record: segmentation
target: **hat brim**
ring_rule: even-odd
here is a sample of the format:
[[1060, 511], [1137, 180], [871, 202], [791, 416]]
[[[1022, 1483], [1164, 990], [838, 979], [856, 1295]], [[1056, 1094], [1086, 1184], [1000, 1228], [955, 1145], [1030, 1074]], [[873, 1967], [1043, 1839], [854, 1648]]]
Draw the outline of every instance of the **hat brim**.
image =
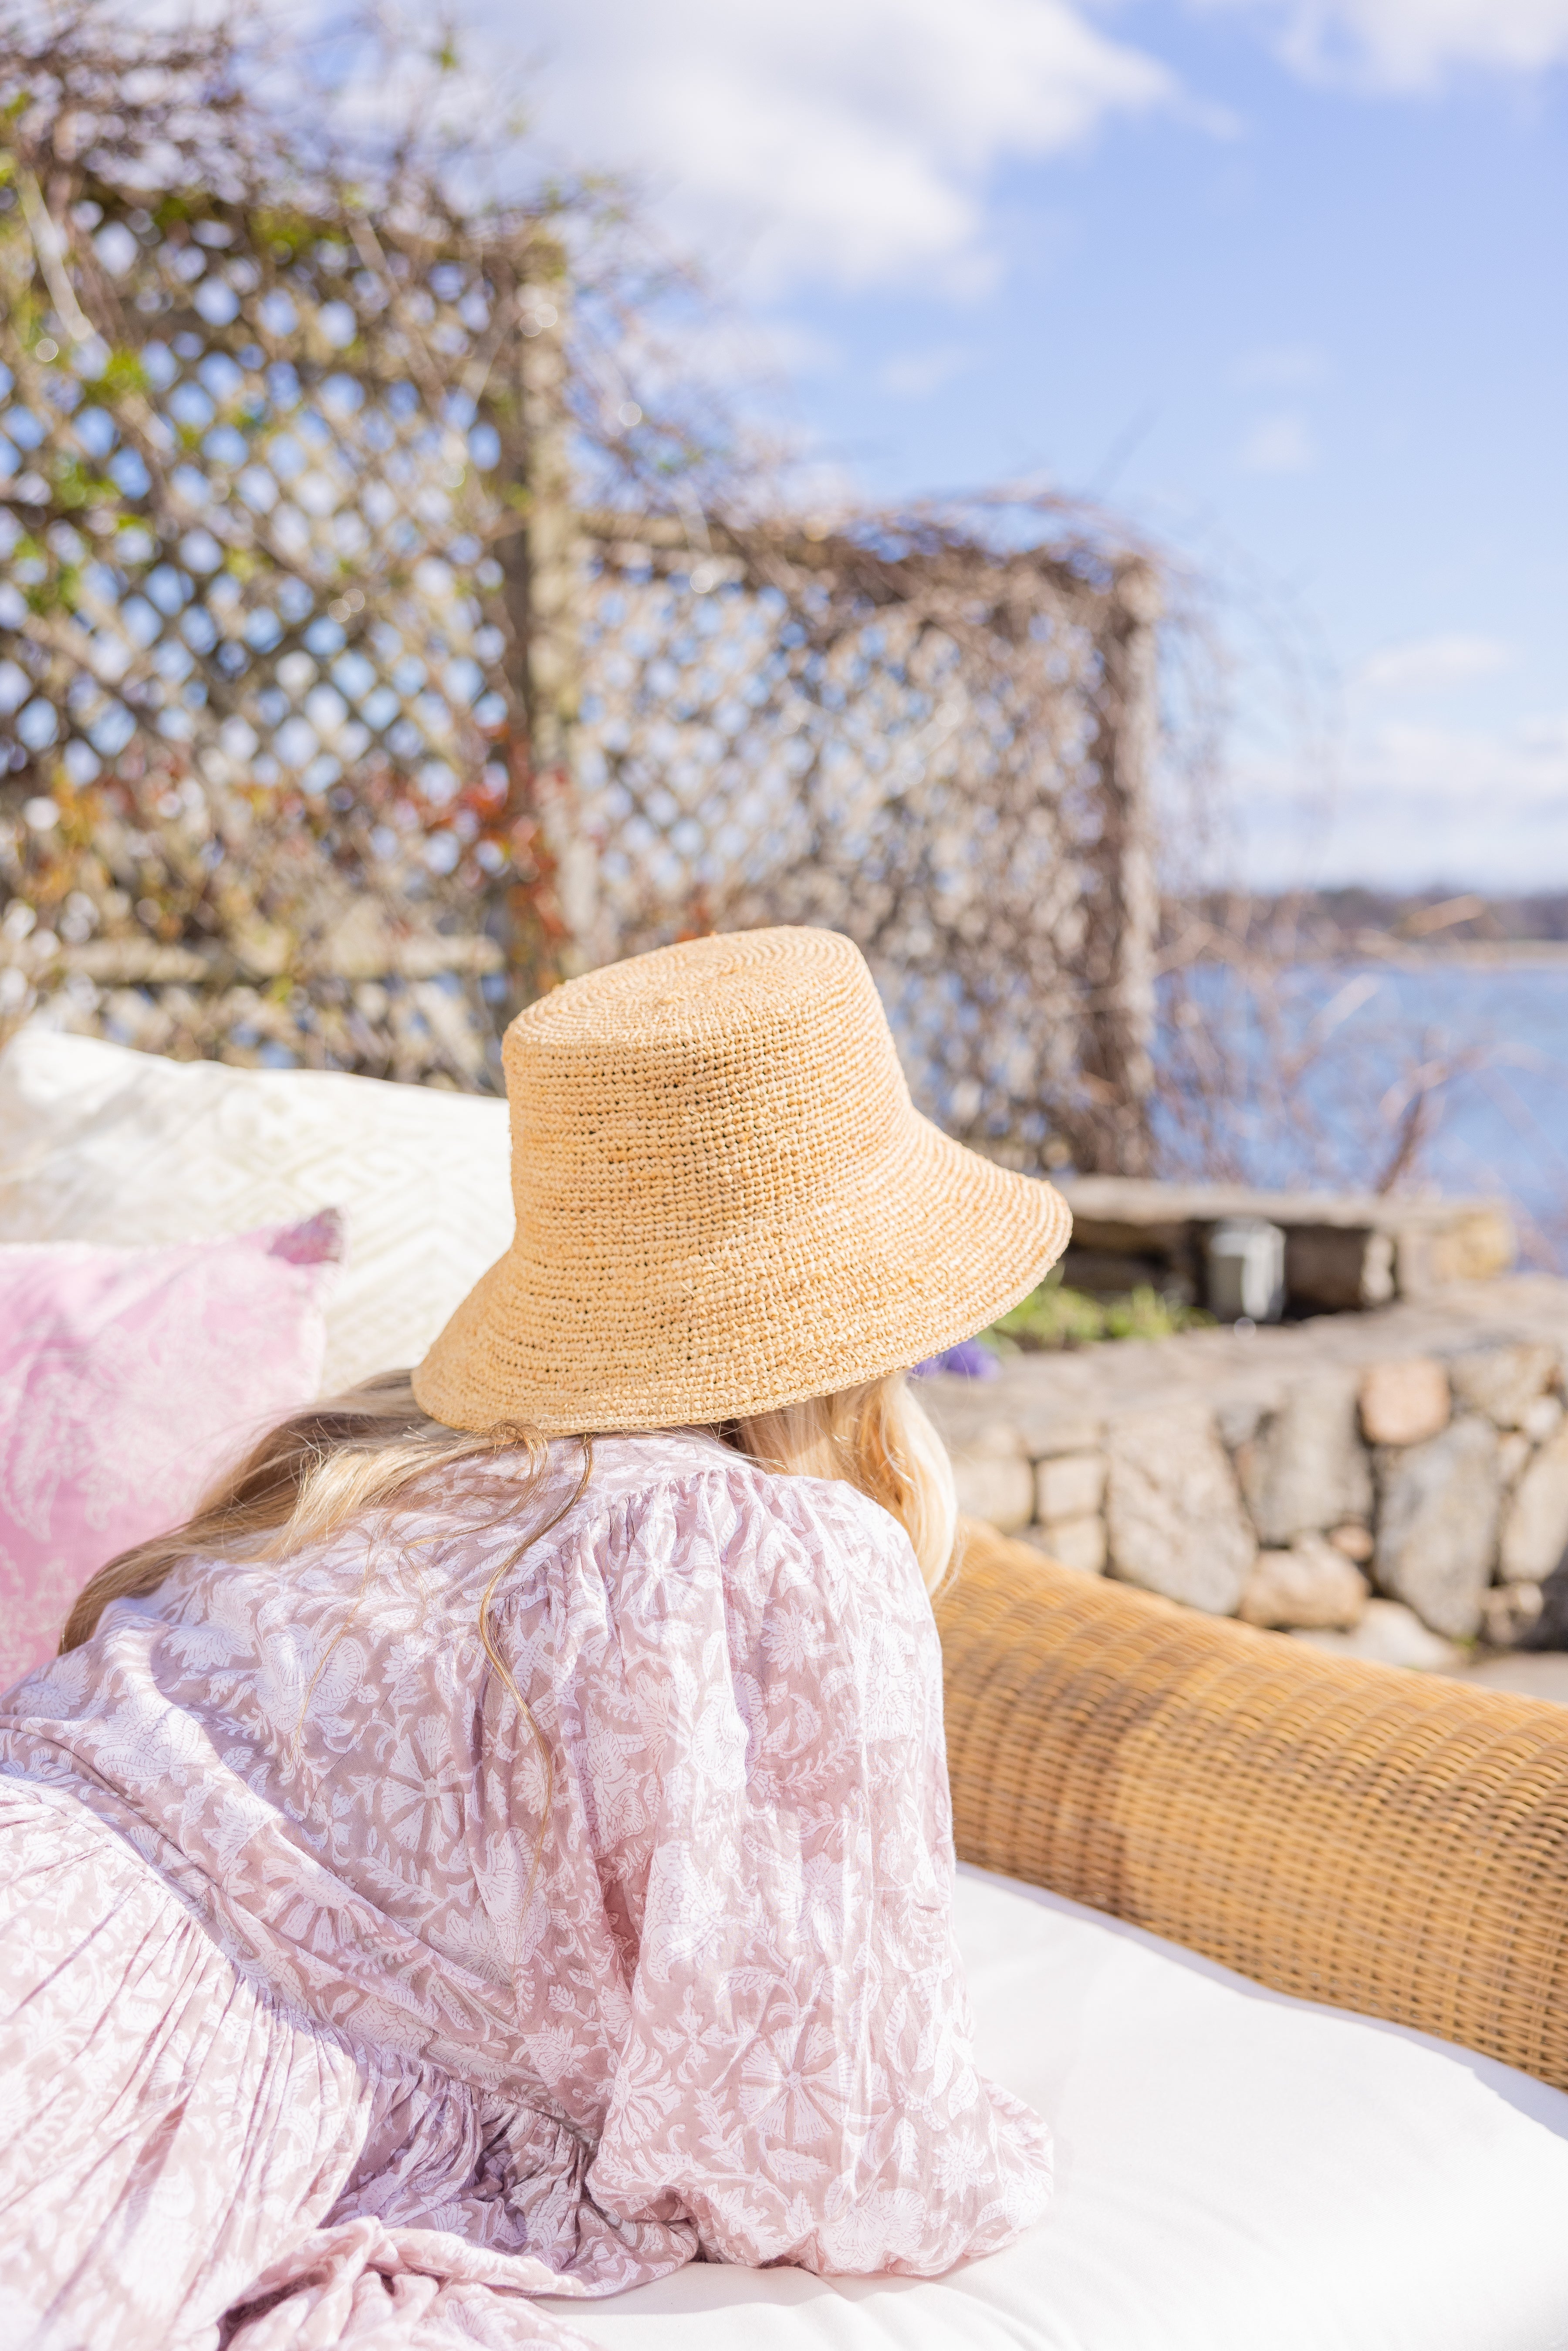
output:
[[447, 1426], [477, 1433], [505, 1425], [525, 1425], [547, 1436], [725, 1423], [855, 1385], [923, 1361], [981, 1330], [1033, 1290], [1066, 1248], [1072, 1220], [1066, 1201], [1049, 1183], [1008, 1171], [956, 1143], [911, 1109], [890, 1138], [873, 1183], [827, 1194], [697, 1245], [672, 1273], [667, 1249], [657, 1281], [639, 1280], [636, 1233], [607, 1235], [570, 1267], [544, 1260], [525, 1229], [458, 1307], [413, 1376], [420, 1407]]

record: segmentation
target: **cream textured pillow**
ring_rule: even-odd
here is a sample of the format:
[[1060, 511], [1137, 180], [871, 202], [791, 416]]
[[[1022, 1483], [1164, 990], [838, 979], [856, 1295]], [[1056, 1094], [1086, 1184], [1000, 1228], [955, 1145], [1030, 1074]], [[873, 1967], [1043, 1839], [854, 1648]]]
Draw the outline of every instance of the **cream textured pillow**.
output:
[[30, 1027], [0, 1055], [0, 1242], [83, 1241], [134, 1248], [214, 1238], [340, 1207], [347, 1223], [348, 1254], [328, 1311], [324, 1388], [329, 1392], [383, 1369], [415, 1364], [471, 1284], [509, 1245], [513, 1229], [506, 1103], [333, 1072], [243, 1071], [213, 1062], [176, 1062], [99, 1040]]

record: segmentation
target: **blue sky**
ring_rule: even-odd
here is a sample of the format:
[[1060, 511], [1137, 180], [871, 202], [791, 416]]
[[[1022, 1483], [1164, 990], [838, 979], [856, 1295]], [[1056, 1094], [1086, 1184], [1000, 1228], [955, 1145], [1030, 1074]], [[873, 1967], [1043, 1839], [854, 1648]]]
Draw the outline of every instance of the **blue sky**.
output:
[[[472, 0], [476, 42], [531, 64], [539, 136], [566, 157], [639, 170], [670, 236], [699, 251], [777, 352], [809, 481], [883, 497], [1025, 477], [1103, 493], [1215, 579], [1239, 661], [1232, 863], [1262, 881], [1355, 879], [1496, 888], [1568, 885], [1568, 0], [1243, 0], [1074, 7], [1063, 0], [544, 0], [522, 22], [497, 0]], [[1278, 639], [1315, 677], [1305, 717], [1270, 647]]]

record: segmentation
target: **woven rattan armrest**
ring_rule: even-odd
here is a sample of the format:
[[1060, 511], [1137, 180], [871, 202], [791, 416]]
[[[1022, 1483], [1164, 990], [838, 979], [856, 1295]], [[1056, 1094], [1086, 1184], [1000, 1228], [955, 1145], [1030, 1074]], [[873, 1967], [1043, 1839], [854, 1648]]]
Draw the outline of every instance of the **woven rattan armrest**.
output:
[[938, 1600], [956, 1834], [959, 1858], [1056, 1891], [1198, 1950], [1260, 1982], [1299, 1996], [1394, 2020], [1485, 2053], [1568, 2089], [1568, 1708], [1322, 1654], [1309, 1646], [1198, 1614], [1051, 1562], [1031, 1548], [969, 1525], [962, 1569]]

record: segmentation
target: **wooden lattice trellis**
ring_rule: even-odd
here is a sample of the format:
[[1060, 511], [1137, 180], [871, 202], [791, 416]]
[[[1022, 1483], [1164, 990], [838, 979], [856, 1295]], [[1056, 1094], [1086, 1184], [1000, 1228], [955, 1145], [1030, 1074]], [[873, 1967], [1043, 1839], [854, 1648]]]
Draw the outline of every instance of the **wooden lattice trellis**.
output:
[[497, 1082], [497, 1033], [509, 1008], [572, 967], [706, 926], [811, 919], [848, 929], [873, 957], [927, 1102], [946, 1125], [1022, 1165], [1145, 1165], [1155, 907], [1148, 813], [1156, 589], [1150, 566], [1053, 528], [1027, 539], [932, 518], [864, 519], [829, 532], [728, 523], [687, 503], [578, 513], [570, 496], [574, 405], [564, 252], [549, 219], [362, 205], [330, 189], [285, 203], [253, 186], [158, 195], [58, 125], [13, 110], [0, 225], [0, 1024], [35, 1010], [161, 1050], [344, 1067], [468, 1086]]
[[153, 209], [82, 174], [62, 217], [20, 178], [0, 193], [0, 276], [5, 305], [0, 416], [0, 755], [9, 767], [10, 993], [62, 943], [75, 1005], [145, 1040], [244, 1054], [263, 1050], [482, 1082], [492, 1022], [483, 990], [510, 1000], [554, 977], [555, 914], [543, 808], [553, 777], [529, 752], [531, 569], [528, 509], [561, 434], [530, 429], [560, 367], [559, 247], [528, 228], [466, 251], [424, 234], [172, 201]]
[[779, 921], [822, 922], [855, 936], [876, 969], [920, 1093], [947, 1129], [1020, 1164], [1144, 1165], [1155, 908], [1147, 803], [1157, 584], [1148, 565], [1031, 546], [1007, 555], [930, 517], [857, 534], [711, 528], [698, 549], [688, 523], [591, 515], [584, 690], [574, 765], [580, 827], [596, 848], [596, 952], [632, 952], [688, 930]]

